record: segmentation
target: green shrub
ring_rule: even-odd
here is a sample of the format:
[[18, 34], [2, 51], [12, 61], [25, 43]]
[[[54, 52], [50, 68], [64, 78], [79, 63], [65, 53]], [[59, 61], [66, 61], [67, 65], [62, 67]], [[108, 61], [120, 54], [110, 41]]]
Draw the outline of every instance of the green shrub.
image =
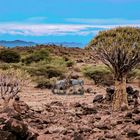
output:
[[26, 64], [29, 64], [33, 62], [38, 62], [42, 60], [48, 59], [49, 57], [49, 52], [47, 50], [43, 49], [39, 50], [38, 50], [34, 52], [28, 56], [22, 59], [22, 62]]
[[2, 70], [6, 70], [10, 68], [12, 66], [10, 64], [6, 63], [0, 63], [0, 69]]
[[14, 51], [7, 49], [6, 50], [2, 50], [0, 53], [0, 60], [7, 63], [18, 63], [20, 60], [20, 54]]
[[20, 63], [0, 63], [0, 69], [3, 70], [7, 70], [12, 68], [15, 69], [22, 69], [22, 67]]
[[140, 79], [140, 68], [139, 70], [138, 68], [133, 70], [128, 74], [127, 79], [127, 81], [130, 81], [136, 79]]
[[100, 85], [112, 85], [114, 83], [113, 78], [113, 77], [110, 71], [106, 66], [102, 65], [98, 65], [93, 67], [91, 66], [87, 66], [83, 68], [82, 67], [82, 71], [84, 75], [85, 76], [93, 80], [94, 80], [95, 84]]
[[69, 60], [69, 61], [66, 62], [66, 66], [68, 67], [72, 67], [74, 65], [74, 61]]
[[51, 65], [58, 67], [66, 67], [66, 63], [63, 57], [53, 56], [50, 62]]
[[41, 78], [40, 79], [36, 79], [36, 84], [38, 84], [34, 87], [38, 88], [45, 89], [45, 88], [50, 89], [52, 88], [54, 84], [54, 80], [53, 79], [49, 79]]
[[42, 67], [39, 66], [37, 67], [27, 67], [26, 69], [31, 75], [32, 76], [43, 76], [47, 78], [58, 77], [63, 76], [65, 71], [62, 69], [57, 67], [51, 66], [40, 66]]

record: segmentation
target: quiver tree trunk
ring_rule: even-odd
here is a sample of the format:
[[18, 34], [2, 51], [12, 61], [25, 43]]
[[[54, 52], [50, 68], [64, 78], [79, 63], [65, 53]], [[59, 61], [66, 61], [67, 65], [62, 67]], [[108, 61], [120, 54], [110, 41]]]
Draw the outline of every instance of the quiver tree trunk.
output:
[[126, 90], [126, 76], [125, 76], [120, 79], [122, 80], [117, 81], [119, 80], [115, 80], [115, 92], [113, 98], [112, 107], [113, 111], [117, 111], [121, 109], [122, 105], [126, 105], [128, 107], [127, 93]]

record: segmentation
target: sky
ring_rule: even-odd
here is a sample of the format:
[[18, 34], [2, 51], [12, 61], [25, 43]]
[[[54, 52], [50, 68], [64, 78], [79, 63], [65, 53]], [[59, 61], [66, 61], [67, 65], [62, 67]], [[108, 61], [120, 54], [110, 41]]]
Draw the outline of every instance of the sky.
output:
[[105, 30], [120, 26], [129, 26], [140, 27], [140, 0], [0, 0], [0, 40], [18, 40], [33, 41], [37, 43], [58, 42], [76, 42], [86, 44], [94, 37], [98, 34], [99, 31]]

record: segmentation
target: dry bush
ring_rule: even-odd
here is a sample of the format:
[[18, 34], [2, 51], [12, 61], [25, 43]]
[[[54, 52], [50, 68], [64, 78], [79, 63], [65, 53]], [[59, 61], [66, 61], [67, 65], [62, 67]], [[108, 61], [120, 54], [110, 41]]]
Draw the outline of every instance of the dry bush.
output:
[[4, 108], [8, 106], [10, 100], [14, 97], [20, 92], [21, 92], [24, 87], [29, 84], [30, 80], [30, 78], [28, 74], [24, 71], [17, 69], [10, 69], [6, 70], [0, 70], [0, 93], [1, 97], [4, 101]]

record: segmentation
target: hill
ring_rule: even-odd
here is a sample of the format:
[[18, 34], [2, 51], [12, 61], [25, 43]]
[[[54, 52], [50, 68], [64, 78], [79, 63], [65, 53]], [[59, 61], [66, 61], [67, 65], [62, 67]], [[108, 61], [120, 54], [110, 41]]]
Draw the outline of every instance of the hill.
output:
[[10, 47], [23, 46], [33, 46], [37, 43], [31, 42], [30, 42], [19, 40], [9, 41], [1, 40], [0, 43], [1, 46]]

